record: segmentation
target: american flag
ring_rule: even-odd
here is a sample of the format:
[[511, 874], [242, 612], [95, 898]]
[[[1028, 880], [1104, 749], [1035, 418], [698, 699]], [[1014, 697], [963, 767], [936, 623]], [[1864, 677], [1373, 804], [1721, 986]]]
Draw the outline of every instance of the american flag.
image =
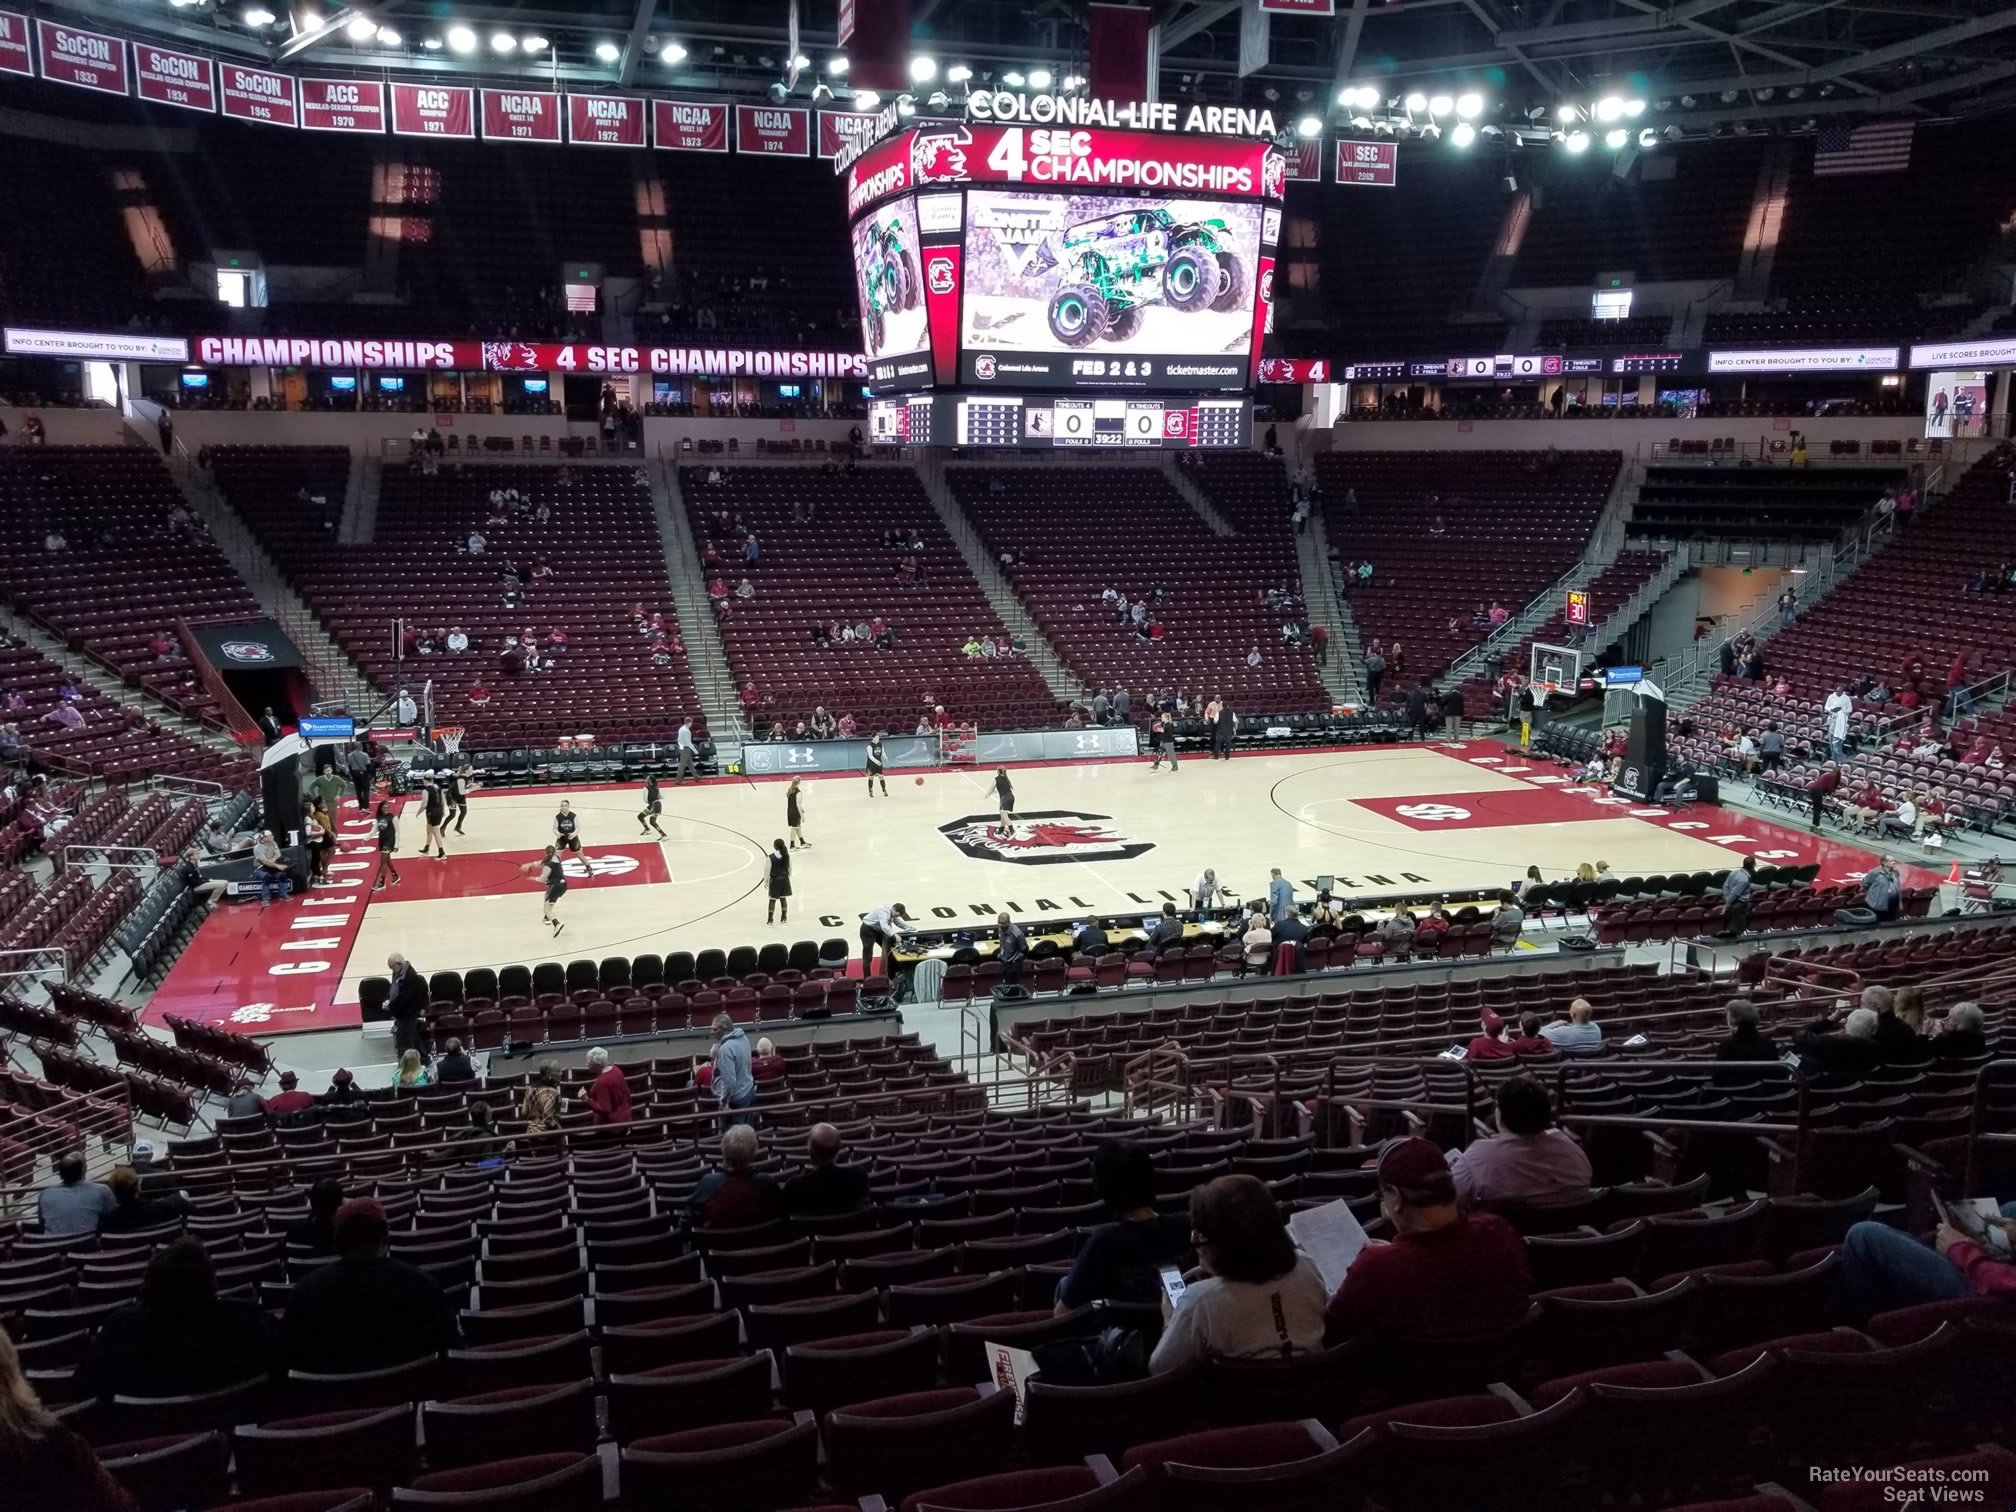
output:
[[1904, 171], [1909, 165], [1915, 124], [1908, 120], [1887, 120], [1866, 123], [1852, 128], [1831, 126], [1823, 130], [1818, 139], [1814, 160], [1814, 174], [1820, 176]]

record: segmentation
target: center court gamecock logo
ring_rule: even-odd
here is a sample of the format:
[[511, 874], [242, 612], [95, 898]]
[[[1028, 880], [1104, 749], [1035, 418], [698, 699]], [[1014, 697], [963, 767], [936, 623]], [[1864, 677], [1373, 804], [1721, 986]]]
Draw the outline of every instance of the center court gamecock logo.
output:
[[1452, 822], [1471, 818], [1471, 810], [1455, 805], [1435, 803], [1402, 804], [1394, 811], [1399, 815], [1416, 820], [1434, 822]]
[[1154, 843], [1131, 839], [1114, 827], [1109, 816], [1073, 811], [1047, 811], [1018, 815], [1007, 834], [1000, 833], [997, 815], [972, 815], [940, 826], [940, 832], [967, 857], [1025, 865], [1042, 865], [1134, 859], [1155, 848]]
[[624, 875], [638, 870], [640, 863], [636, 858], [622, 855], [603, 855], [586, 859], [574, 858], [562, 862], [562, 872], [571, 879], [585, 879], [591, 877], [611, 877]]
[[265, 643], [235, 640], [223, 642], [220, 647], [222, 654], [231, 661], [249, 663], [270, 663], [275, 659], [272, 651]]
[[927, 266], [927, 282], [930, 292], [941, 296], [952, 293], [955, 285], [955, 277], [951, 258], [942, 256], [932, 258]]

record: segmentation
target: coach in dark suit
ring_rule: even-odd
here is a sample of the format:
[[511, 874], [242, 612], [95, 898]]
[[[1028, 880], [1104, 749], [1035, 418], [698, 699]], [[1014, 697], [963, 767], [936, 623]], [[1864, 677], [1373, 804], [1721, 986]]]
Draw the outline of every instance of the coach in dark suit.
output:
[[388, 957], [389, 985], [386, 1008], [394, 1023], [395, 1049], [400, 1055], [409, 1048], [418, 1051], [424, 1058], [427, 1054], [424, 1016], [430, 1000], [428, 987], [404, 956], [396, 953]]

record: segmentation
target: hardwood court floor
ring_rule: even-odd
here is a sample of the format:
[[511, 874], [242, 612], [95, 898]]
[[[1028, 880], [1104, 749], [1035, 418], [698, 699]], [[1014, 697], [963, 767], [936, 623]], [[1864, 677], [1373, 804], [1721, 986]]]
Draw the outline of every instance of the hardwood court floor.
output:
[[[1013, 838], [995, 840], [992, 772], [891, 776], [888, 797], [868, 796], [861, 776], [810, 778], [802, 788], [807, 849], [794, 851], [790, 921], [766, 927], [766, 848], [785, 833], [783, 783], [727, 780], [663, 789], [665, 840], [639, 835], [640, 787], [482, 791], [472, 800], [466, 835], [450, 837], [447, 861], [420, 858], [421, 827], [411, 805], [402, 827], [401, 886], [373, 893], [370, 830], [346, 804], [337, 884], [265, 911], [235, 904], [205, 924], [150, 1006], [265, 1035], [357, 1023], [357, 984], [400, 951], [423, 972], [840, 936], [853, 942], [863, 910], [899, 899], [924, 926], [1022, 916], [1158, 911], [1208, 865], [1241, 896], [1261, 895], [1278, 864], [1306, 902], [1322, 875], [1347, 892], [1504, 885], [1534, 864], [1550, 879], [1602, 859], [1621, 875], [1714, 869], [1751, 853], [1767, 864], [1821, 863], [1823, 880], [1849, 880], [1870, 863], [1868, 853], [1828, 838], [1707, 805], [1677, 815], [1580, 789], [1496, 743], [1478, 741], [1186, 760], [1176, 774], [1141, 761], [1022, 767], [1011, 771], [1018, 817]], [[561, 796], [578, 812], [589, 867], [574, 866], [557, 939], [541, 923], [541, 885], [518, 871], [548, 840]]]

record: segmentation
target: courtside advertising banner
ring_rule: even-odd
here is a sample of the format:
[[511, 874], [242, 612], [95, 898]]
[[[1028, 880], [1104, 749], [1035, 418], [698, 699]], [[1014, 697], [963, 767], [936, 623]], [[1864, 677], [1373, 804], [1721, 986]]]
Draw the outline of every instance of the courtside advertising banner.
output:
[[481, 92], [482, 135], [485, 139], [537, 143], [560, 143], [563, 139], [562, 116], [562, 97], [559, 93], [485, 88]]
[[135, 90], [140, 98], [151, 103], [183, 109], [214, 113], [218, 107], [214, 62], [209, 56], [135, 42], [133, 46]]
[[30, 77], [34, 75], [33, 57], [29, 37], [28, 17], [20, 13], [11, 11], [0, 11], [0, 73], [10, 73]]
[[43, 19], [37, 19], [37, 50], [40, 75], [45, 80], [122, 96], [129, 94], [127, 46], [122, 37], [65, 26]]
[[227, 61], [222, 66], [222, 114], [233, 119], [291, 128], [299, 125], [294, 76], [248, 67]]
[[385, 84], [375, 81], [305, 78], [300, 81], [301, 126], [308, 130], [353, 134], [384, 134], [387, 124]]
[[185, 338], [126, 332], [102, 333], [9, 327], [0, 333], [0, 349], [13, 356], [55, 357], [116, 362], [187, 363], [191, 345]]
[[432, 84], [393, 83], [392, 88], [392, 128], [395, 134], [463, 139], [475, 137], [473, 88]]
[[724, 152], [729, 150], [729, 105], [720, 102], [658, 97], [652, 101], [653, 137], [655, 146], [660, 150]]
[[648, 102], [641, 97], [570, 94], [567, 98], [570, 141], [575, 144], [633, 148], [642, 148], [646, 143]]
[[736, 150], [745, 153], [799, 157], [809, 156], [811, 149], [811, 112], [802, 108], [736, 105]]
[[822, 110], [817, 113], [819, 158], [832, 160], [851, 143], [871, 137], [878, 117], [876, 112], [853, 112]]

